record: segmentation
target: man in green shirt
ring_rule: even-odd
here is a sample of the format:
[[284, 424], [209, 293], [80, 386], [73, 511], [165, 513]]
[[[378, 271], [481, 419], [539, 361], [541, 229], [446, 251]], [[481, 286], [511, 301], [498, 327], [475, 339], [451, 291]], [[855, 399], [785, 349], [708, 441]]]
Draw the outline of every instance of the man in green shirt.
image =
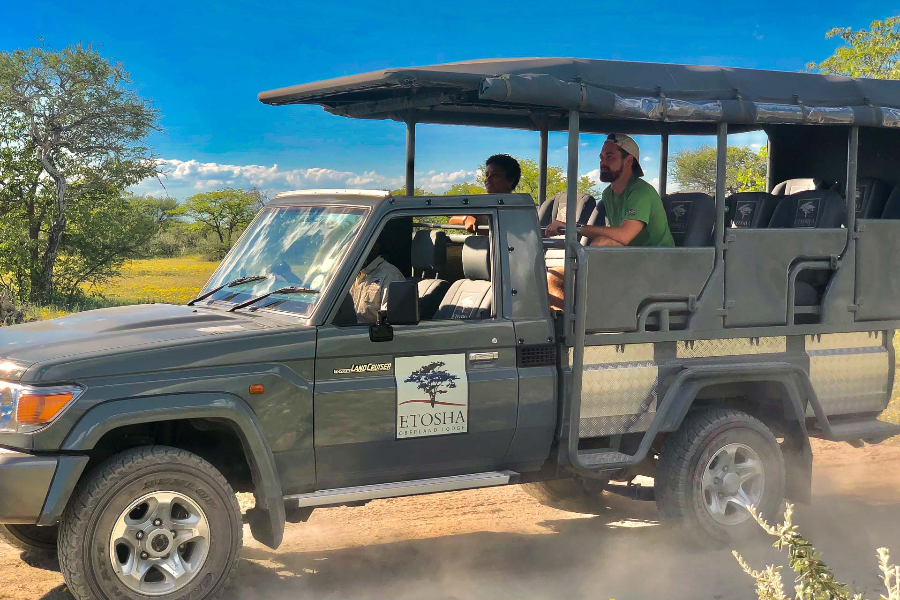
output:
[[[586, 225], [580, 228], [580, 234], [592, 240], [590, 246], [634, 246], [673, 247], [674, 243], [663, 204], [657, 192], [652, 185], [641, 179], [644, 174], [640, 164], [639, 147], [631, 137], [623, 134], [612, 134], [607, 137], [600, 154], [600, 180], [610, 184], [602, 193], [601, 201], [605, 210], [608, 225]], [[557, 219], [547, 227], [545, 235], [550, 236], [557, 235], [565, 223]]]

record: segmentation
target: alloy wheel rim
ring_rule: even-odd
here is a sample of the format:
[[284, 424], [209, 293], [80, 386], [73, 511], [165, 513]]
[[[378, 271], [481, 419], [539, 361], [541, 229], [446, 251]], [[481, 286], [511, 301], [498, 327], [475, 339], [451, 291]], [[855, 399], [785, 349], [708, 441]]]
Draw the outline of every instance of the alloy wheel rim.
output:
[[765, 491], [765, 473], [762, 461], [756, 451], [744, 444], [732, 443], [721, 448], [713, 455], [703, 472], [701, 480], [701, 491], [705, 507], [710, 516], [718, 523], [729, 526], [739, 525], [752, 517], [747, 509], [751, 506], [759, 507]]
[[208, 556], [210, 545], [210, 529], [206, 515], [197, 503], [180, 493], [169, 491], [156, 491], [143, 496], [132, 502], [116, 519], [109, 541], [109, 554], [112, 567], [121, 583], [133, 591], [146, 596], [159, 596], [179, 591], [191, 582], [201, 570]]

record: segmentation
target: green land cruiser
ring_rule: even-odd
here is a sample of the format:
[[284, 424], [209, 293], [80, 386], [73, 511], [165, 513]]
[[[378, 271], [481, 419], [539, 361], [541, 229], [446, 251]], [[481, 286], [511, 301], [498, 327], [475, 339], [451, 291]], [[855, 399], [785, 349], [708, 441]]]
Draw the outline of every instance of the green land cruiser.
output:
[[[755, 528], [746, 508], [752, 504], [774, 519], [784, 498], [809, 501], [813, 458], [809, 438], [877, 443], [899, 433], [900, 428], [877, 419], [889, 402], [895, 367], [893, 340], [900, 314], [900, 83], [766, 71], [569, 59], [531, 59], [475, 62], [382, 71], [260, 93], [264, 104], [316, 104], [347, 118], [395, 119], [407, 124], [407, 196], [348, 190], [285, 192], [263, 208], [196, 299], [184, 306], [158, 304], [97, 310], [0, 330], [0, 531], [23, 549], [56, 551], [68, 588], [77, 599], [208, 598], [225, 588], [240, 553], [243, 527], [235, 492], [253, 492], [257, 504], [243, 516], [256, 540], [277, 549], [287, 522], [302, 522], [317, 508], [416, 494], [515, 484], [545, 502], [588, 508], [604, 493], [656, 501], [662, 518], [701, 540], [725, 543]], [[576, 194], [579, 135], [613, 132], [660, 136], [663, 166], [671, 135], [715, 135], [718, 143], [717, 193], [667, 192], [665, 167], [658, 182], [676, 245], [670, 248], [592, 248], [577, 240], [576, 223], [603, 222], [603, 204]], [[527, 194], [413, 197], [415, 123], [443, 123], [539, 131], [542, 179], [539, 209]], [[768, 191], [725, 195], [727, 135], [764, 130], [769, 140]], [[358, 324], [348, 291], [379, 238], [386, 258], [407, 277], [390, 285], [387, 305], [376, 324]], [[548, 131], [568, 131], [568, 194], [545, 198]], [[551, 311], [547, 290], [547, 265], [565, 268], [565, 310]], [[454, 214], [480, 217], [478, 236], [446, 225]], [[557, 216], [567, 222], [565, 238], [543, 239], [541, 227]]]

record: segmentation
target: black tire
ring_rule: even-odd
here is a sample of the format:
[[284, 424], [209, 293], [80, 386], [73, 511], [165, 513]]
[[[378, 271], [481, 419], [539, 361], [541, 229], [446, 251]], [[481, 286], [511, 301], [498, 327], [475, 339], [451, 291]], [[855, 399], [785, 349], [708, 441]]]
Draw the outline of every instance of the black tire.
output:
[[170, 593], [154, 596], [161, 599], [178, 598], [206, 599], [213, 598], [226, 587], [233, 573], [242, 543], [242, 526], [240, 509], [234, 492], [221, 473], [205, 460], [187, 451], [163, 446], [146, 446], [129, 450], [112, 457], [96, 467], [78, 486], [62, 518], [59, 539], [59, 559], [61, 571], [71, 593], [79, 600], [137, 599], [146, 600], [147, 596], [134, 591], [122, 582], [113, 567], [110, 546], [113, 528], [130, 504], [149, 494], [173, 492], [196, 504], [205, 515], [209, 533], [205, 559], [185, 585]]
[[771, 431], [761, 422], [748, 414], [732, 409], [716, 408], [700, 410], [688, 415], [679, 430], [667, 438], [661, 450], [655, 483], [656, 504], [663, 520], [684, 530], [688, 537], [701, 544], [710, 542], [726, 543], [753, 535], [761, 531], [758, 524], [741, 509], [731, 505], [733, 519], [746, 517], [744, 521], [736, 524], [724, 524], [715, 518], [707, 507], [707, 498], [702, 489], [702, 477], [714, 458], [727, 446], [739, 445], [754, 452], [760, 459], [763, 478], [757, 510], [771, 523], [779, 518], [785, 490], [785, 466], [780, 447]]
[[607, 508], [606, 498], [603, 489], [602, 482], [586, 482], [580, 479], [572, 478], [570, 479], [559, 479], [520, 484], [520, 488], [530, 496], [542, 504], [556, 509], [589, 514], [595, 514]]
[[54, 526], [20, 525], [0, 525], [0, 540], [17, 549], [21, 550], [27, 554], [38, 556], [55, 556], [57, 548], [58, 527]]

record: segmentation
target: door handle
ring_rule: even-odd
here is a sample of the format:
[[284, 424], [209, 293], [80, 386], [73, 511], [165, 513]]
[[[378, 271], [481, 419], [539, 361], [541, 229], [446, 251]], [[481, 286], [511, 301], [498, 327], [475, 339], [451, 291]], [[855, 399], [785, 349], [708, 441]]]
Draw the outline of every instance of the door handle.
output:
[[488, 352], [473, 352], [469, 353], [468, 357], [470, 362], [484, 362], [496, 360], [499, 358], [499, 352], [495, 351]]

